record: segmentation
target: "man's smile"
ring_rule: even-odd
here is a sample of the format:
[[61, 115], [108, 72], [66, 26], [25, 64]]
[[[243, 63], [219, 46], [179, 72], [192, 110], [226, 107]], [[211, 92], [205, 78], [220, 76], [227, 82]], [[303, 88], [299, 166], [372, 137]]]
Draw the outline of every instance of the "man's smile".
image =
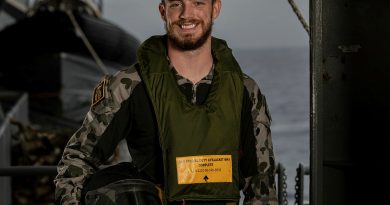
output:
[[181, 29], [186, 30], [193, 29], [198, 25], [194, 23], [184, 23], [186, 24], [182, 24], [180, 25]]
[[179, 27], [180, 31], [180, 32], [187, 33], [194, 33], [198, 27], [201, 23], [199, 20], [188, 20], [184, 21], [180, 21], [175, 23], [175, 25]]

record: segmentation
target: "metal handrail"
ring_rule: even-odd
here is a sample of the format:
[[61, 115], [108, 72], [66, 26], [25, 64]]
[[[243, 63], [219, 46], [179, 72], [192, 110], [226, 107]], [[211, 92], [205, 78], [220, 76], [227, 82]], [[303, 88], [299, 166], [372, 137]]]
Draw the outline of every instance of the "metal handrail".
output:
[[295, 201], [294, 205], [304, 205], [304, 176], [306, 175], [310, 175], [310, 168], [308, 167], [306, 167], [300, 163], [297, 169], [297, 174], [295, 178], [296, 183], [295, 188], [296, 193], [295, 194]]
[[[15, 177], [20, 176], [55, 176], [57, 173], [57, 166], [53, 165], [49, 166], [10, 166], [0, 167], [0, 177], [5, 176]], [[287, 177], [285, 173], [286, 169], [283, 165], [279, 163], [277, 166], [276, 170], [278, 182], [278, 198], [279, 204], [283, 205], [287, 205], [288, 204], [287, 197], [287, 182], [286, 184]]]
[[284, 166], [280, 163], [279, 162], [276, 169], [277, 175], [278, 173], [277, 179], [278, 177], [278, 185], [277, 189], [278, 193], [278, 200], [280, 205], [286, 205], [288, 204], [287, 197], [287, 190], [286, 192], [287, 186], [287, 182], [286, 184], [287, 177], [285, 173], [286, 170]]
[[13, 177], [18, 176], [40, 176], [38, 175], [44, 176], [42, 175], [51, 176], [55, 176], [57, 173], [57, 166], [53, 165], [54, 166], [10, 166], [0, 167], [0, 177], [3, 176], [9, 176]]
[[[57, 173], [57, 166], [53, 165], [49, 166], [10, 166], [0, 167], [0, 177], [5, 176], [15, 177], [16, 176], [55, 176]], [[278, 181], [278, 198], [279, 204], [287, 205], [288, 204], [287, 197], [287, 185], [286, 183], [287, 177], [285, 173], [286, 169], [283, 165], [279, 163], [277, 166], [276, 170]]]

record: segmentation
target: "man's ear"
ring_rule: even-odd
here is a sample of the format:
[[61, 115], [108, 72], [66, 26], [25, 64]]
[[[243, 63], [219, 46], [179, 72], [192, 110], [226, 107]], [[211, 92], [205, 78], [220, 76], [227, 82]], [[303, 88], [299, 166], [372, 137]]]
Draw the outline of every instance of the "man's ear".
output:
[[213, 5], [213, 20], [217, 19], [218, 15], [219, 16], [222, 5], [221, 0], [215, 0], [214, 4]]
[[164, 3], [160, 3], [159, 6], [160, 17], [161, 17], [164, 22], [166, 22], [166, 18], [165, 7]]

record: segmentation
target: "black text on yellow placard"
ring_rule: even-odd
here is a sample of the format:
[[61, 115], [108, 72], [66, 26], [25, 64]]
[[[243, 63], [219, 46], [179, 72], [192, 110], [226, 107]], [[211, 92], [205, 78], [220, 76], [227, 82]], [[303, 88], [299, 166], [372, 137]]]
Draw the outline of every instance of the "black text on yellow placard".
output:
[[232, 160], [231, 155], [206, 155], [202, 156], [197, 156], [177, 157], [176, 159], [178, 182], [178, 184], [186, 184], [207, 183], [211, 183], [232, 182]]

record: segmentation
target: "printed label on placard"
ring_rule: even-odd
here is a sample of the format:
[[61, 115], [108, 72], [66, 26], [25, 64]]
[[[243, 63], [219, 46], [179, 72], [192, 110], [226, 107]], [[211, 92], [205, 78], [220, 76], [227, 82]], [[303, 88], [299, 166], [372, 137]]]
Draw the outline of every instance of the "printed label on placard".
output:
[[177, 157], [176, 160], [177, 172], [178, 180], [178, 184], [186, 184], [209, 183], [232, 182], [232, 159], [231, 155], [207, 155], [203, 156], [199, 156]]

